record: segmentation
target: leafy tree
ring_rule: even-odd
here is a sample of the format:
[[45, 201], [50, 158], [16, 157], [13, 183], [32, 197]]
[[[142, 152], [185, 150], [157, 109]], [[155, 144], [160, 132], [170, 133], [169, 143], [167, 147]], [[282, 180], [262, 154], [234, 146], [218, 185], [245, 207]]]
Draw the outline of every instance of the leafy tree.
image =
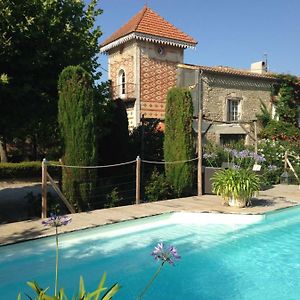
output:
[[[180, 88], [172, 88], [168, 93], [167, 98], [165, 120], [164, 158], [166, 162], [181, 161], [192, 159], [195, 153], [194, 149], [192, 124], [193, 112], [193, 107], [191, 94], [188, 90]], [[192, 188], [193, 180], [193, 167], [191, 163], [178, 163], [174, 164], [166, 164], [166, 169], [165, 167], [167, 181], [171, 184], [178, 196], [186, 192]]]
[[[58, 118], [64, 145], [64, 163], [68, 165], [87, 166], [96, 165], [97, 161], [96, 136], [96, 108], [94, 100], [94, 91], [92, 85], [92, 78], [81, 66], [69, 66], [63, 70], [59, 78], [58, 87], [59, 91]], [[91, 193], [95, 183], [96, 177], [96, 169], [63, 168], [63, 191], [67, 198], [77, 207], [79, 211], [84, 210], [91, 202]]]
[[84, 0], [25, 0], [21, 1], [11, 0], [1, 0], [0, 5], [0, 73], [8, 74], [9, 84], [4, 86], [0, 86], [0, 139], [3, 143], [10, 142], [16, 137], [31, 139], [34, 144], [44, 149], [50, 146], [48, 142], [57, 139], [57, 79], [63, 68], [69, 65], [81, 65], [97, 79], [101, 75], [96, 72], [98, 66], [97, 57], [99, 50], [98, 39], [101, 34], [100, 29], [95, 26], [95, 20], [102, 11], [96, 8], [96, 0], [92, 0], [88, 6]]

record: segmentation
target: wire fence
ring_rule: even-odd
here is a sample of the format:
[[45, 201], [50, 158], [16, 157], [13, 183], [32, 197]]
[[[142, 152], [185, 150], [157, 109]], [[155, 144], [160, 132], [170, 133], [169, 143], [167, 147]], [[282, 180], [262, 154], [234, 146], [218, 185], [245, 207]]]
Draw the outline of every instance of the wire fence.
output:
[[[75, 204], [75, 209], [78, 211], [79, 209], [76, 205], [83, 200], [83, 194], [87, 199], [87, 210], [106, 208], [140, 203], [157, 200], [161, 200], [174, 197], [174, 194], [170, 187], [168, 187], [168, 192], [161, 190], [165, 183], [165, 176], [164, 174], [166, 166], [192, 164], [196, 175], [197, 162], [198, 158], [193, 158], [188, 160], [170, 161], [157, 161], [145, 160], [138, 158], [135, 160], [108, 165], [90, 166], [86, 166], [66, 165], [62, 163], [56, 163], [44, 161], [44, 173], [48, 174], [47, 166], [60, 167], [63, 175], [59, 179], [58, 187], [62, 193], [65, 200]], [[97, 174], [93, 177], [87, 177], [92, 179], [82, 180], [78, 177], [75, 177], [73, 183], [76, 188], [77, 193], [74, 193], [71, 198], [67, 194], [64, 186], [62, 177], [72, 176], [76, 171], [85, 172], [93, 172]], [[193, 183], [195, 192], [197, 190], [196, 183], [196, 176], [194, 176], [195, 179]], [[64, 210], [67, 208], [60, 202], [60, 210]], [[156, 195], [155, 198], [151, 197], [151, 188]], [[42, 200], [43, 196], [47, 198], [47, 189], [42, 194]], [[190, 195], [195, 194], [191, 189]], [[48, 215], [45, 210], [43, 216]], [[45, 182], [44, 186], [45, 190], [47, 185]], [[47, 203], [47, 199], [43, 201]]]

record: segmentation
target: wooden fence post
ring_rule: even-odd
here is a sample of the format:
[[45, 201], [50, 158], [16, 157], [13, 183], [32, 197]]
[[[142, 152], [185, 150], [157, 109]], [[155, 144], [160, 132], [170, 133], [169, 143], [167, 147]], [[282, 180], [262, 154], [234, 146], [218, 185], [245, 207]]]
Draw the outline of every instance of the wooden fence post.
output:
[[141, 176], [141, 160], [139, 156], [137, 156], [136, 161], [136, 204], [140, 204], [140, 192]]
[[286, 149], [284, 159], [284, 171], [287, 171], [287, 167], [288, 163], [287, 164], [288, 158], [288, 152]]
[[45, 158], [44, 158], [42, 162], [42, 205], [41, 214], [41, 218], [47, 218], [47, 162]]
[[202, 191], [202, 110], [200, 107], [199, 111], [198, 120], [198, 156], [197, 175], [197, 195], [200, 196], [203, 194]]

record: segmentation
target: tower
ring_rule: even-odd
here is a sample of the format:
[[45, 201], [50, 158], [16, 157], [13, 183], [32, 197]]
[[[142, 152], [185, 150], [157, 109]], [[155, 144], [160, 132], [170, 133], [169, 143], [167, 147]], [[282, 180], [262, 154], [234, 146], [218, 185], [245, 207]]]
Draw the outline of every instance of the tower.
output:
[[167, 92], [170, 88], [176, 85], [176, 74], [177, 64], [183, 63], [183, 53], [185, 48], [194, 48], [197, 43], [193, 38], [184, 33], [146, 6], [134, 16], [123, 26], [101, 44], [100, 50], [108, 55], [108, 76], [112, 83], [112, 88], [113, 98], [122, 98], [126, 105], [129, 123], [129, 128], [133, 128], [139, 125], [142, 115], [147, 119], [164, 119], [165, 103]]

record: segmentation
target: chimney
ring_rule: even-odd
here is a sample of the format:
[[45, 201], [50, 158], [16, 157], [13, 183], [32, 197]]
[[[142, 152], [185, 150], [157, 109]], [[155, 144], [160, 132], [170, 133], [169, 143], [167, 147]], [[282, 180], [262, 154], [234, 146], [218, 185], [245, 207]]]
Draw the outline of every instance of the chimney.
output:
[[253, 73], [262, 74], [267, 72], [266, 65], [267, 64], [263, 61], [258, 61], [260, 62], [255, 62], [251, 64], [251, 70], [249, 70]]

